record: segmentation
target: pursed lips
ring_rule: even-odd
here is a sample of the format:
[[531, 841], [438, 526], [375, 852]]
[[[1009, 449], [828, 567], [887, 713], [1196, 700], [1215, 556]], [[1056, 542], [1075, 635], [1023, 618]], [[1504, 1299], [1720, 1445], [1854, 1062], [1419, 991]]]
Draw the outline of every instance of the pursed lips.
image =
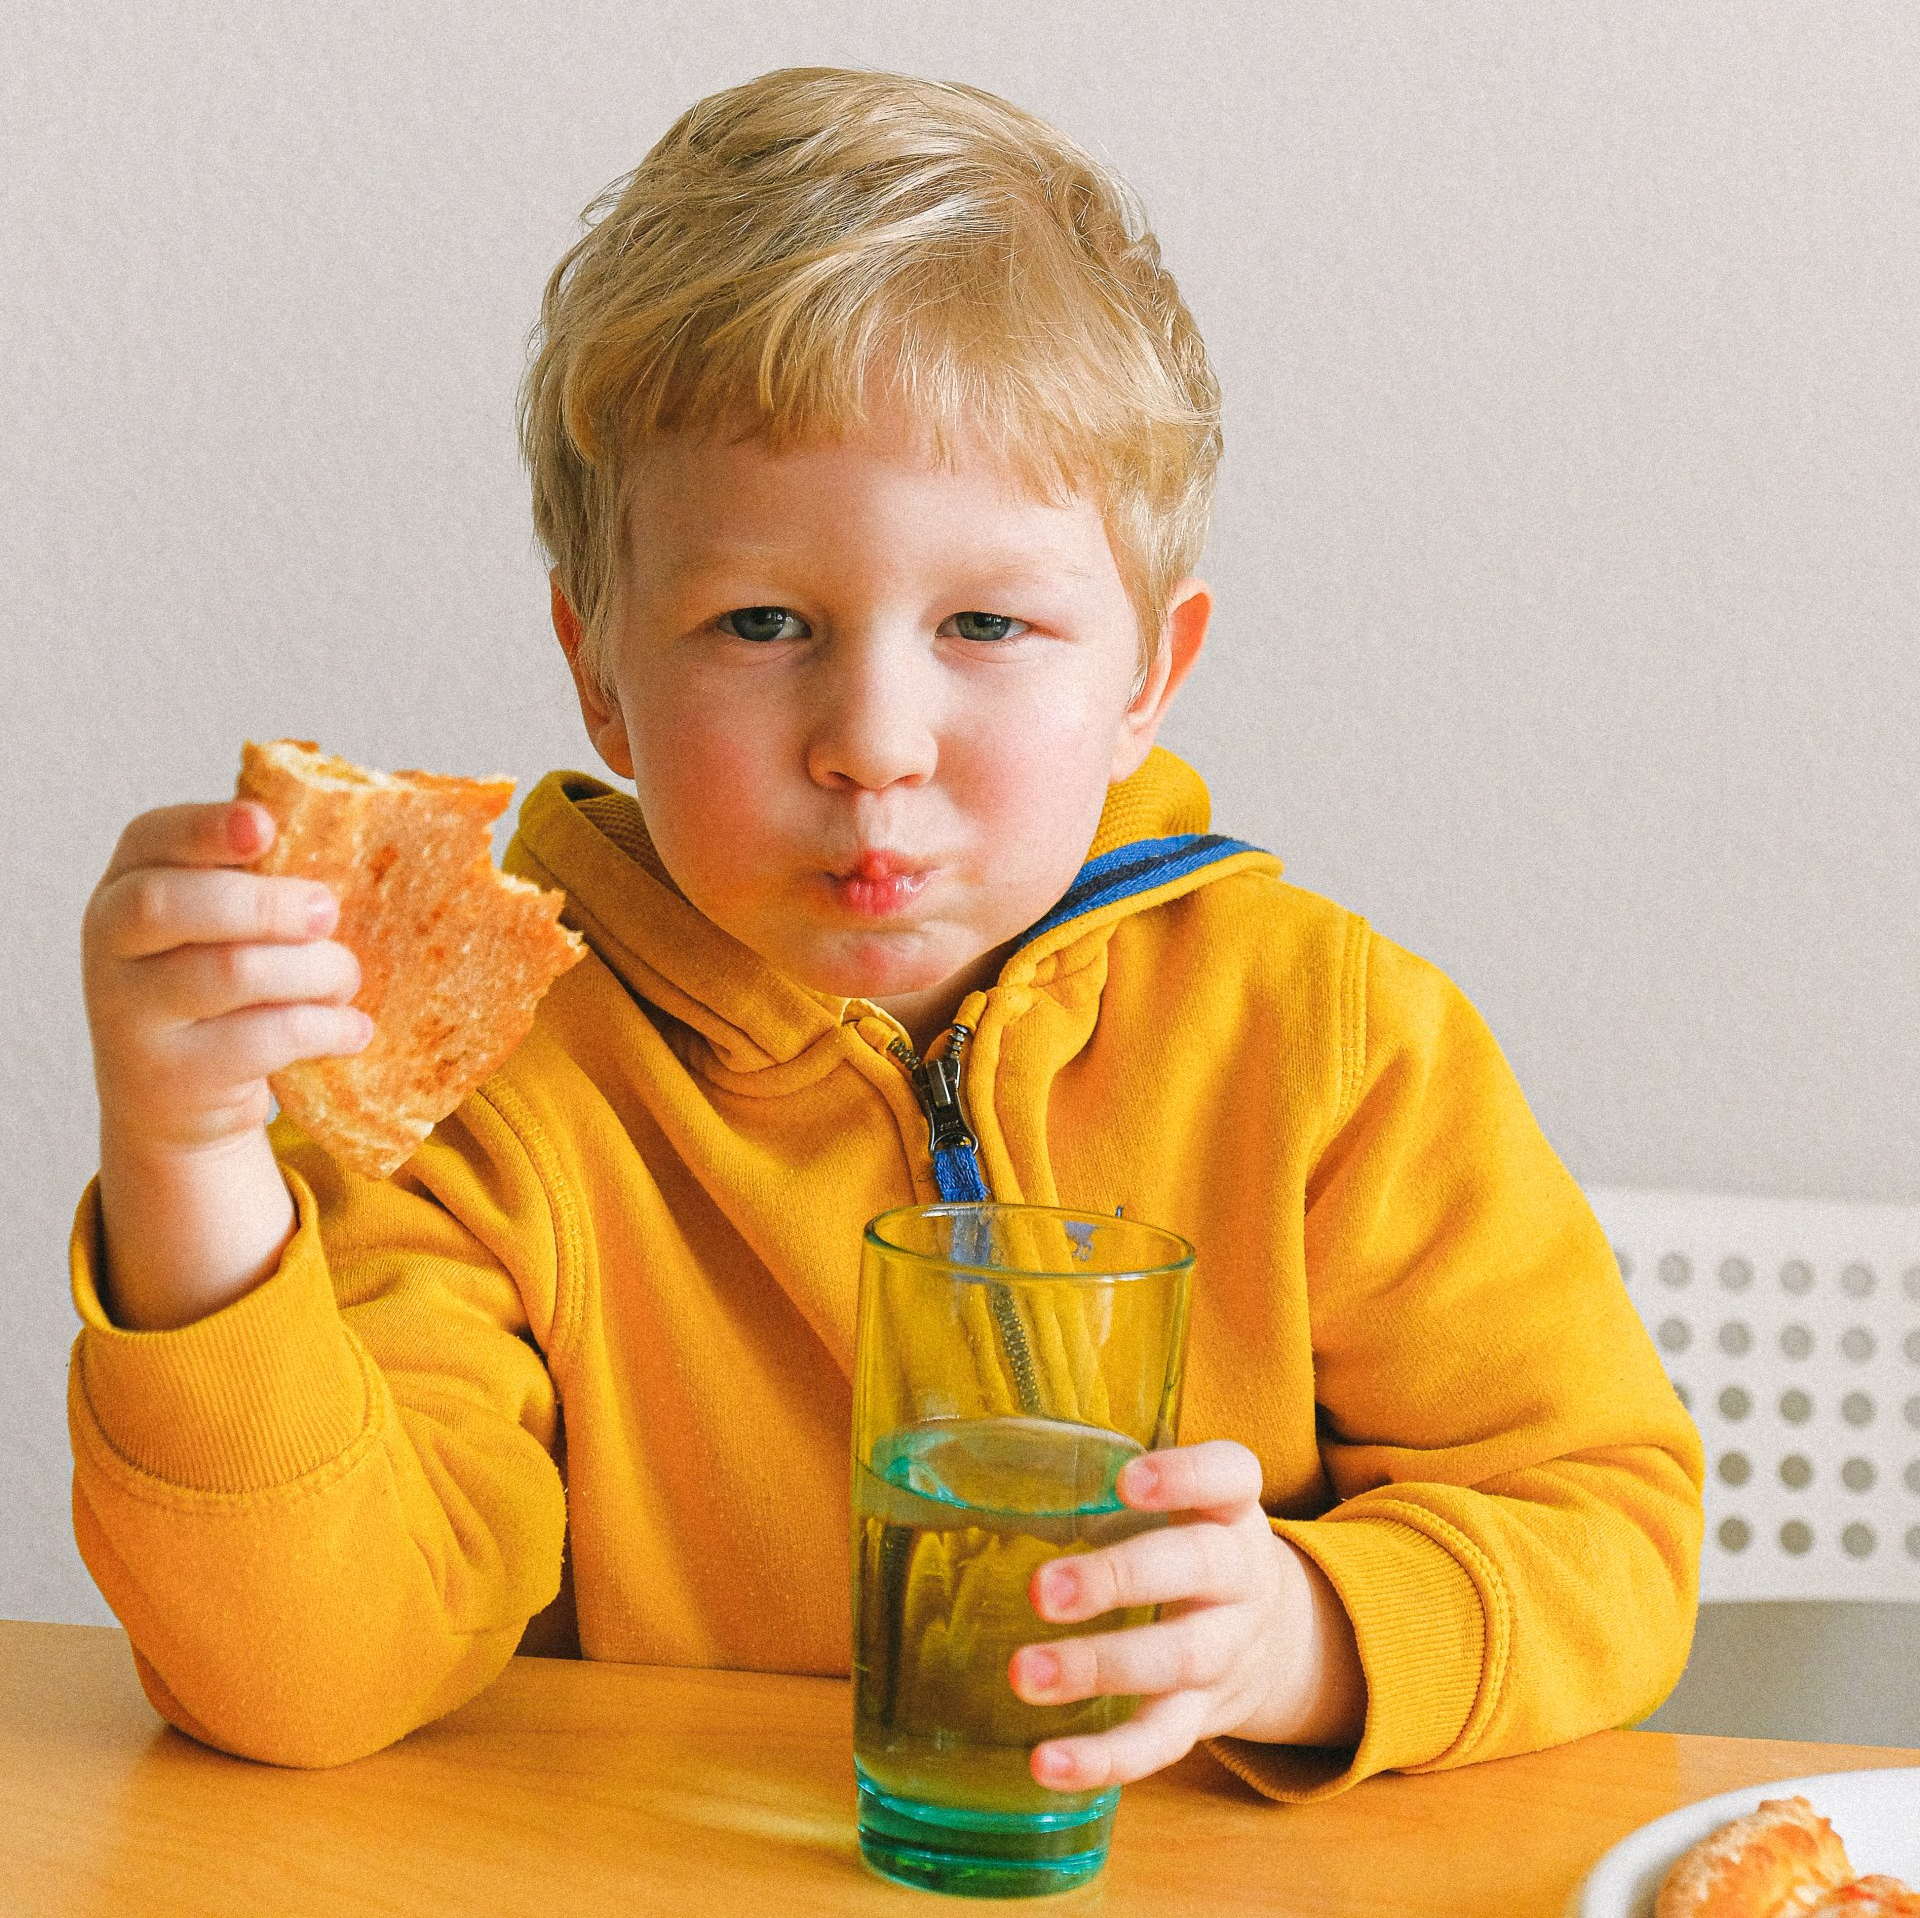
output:
[[905, 854], [869, 848], [826, 875], [838, 902], [863, 917], [884, 918], [901, 911], [925, 886], [934, 868]]

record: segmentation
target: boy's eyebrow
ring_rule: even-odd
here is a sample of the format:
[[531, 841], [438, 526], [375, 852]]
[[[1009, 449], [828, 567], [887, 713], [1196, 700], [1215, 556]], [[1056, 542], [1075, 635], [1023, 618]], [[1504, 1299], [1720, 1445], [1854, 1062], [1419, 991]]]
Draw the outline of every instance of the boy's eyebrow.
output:
[[[707, 576], [756, 571], [763, 567], [784, 569], [811, 560], [810, 555], [794, 555], [776, 544], [751, 541], [714, 540], [698, 546], [682, 546], [664, 565], [657, 555], [651, 570], [662, 582], [678, 588], [695, 585]], [[1012, 590], [1040, 588], [1063, 581], [1085, 582], [1095, 579], [1097, 570], [1082, 560], [1063, 557], [1055, 562], [1029, 554], [982, 553], [975, 556], [962, 551], [953, 555], [952, 569], [971, 575], [997, 588]]]

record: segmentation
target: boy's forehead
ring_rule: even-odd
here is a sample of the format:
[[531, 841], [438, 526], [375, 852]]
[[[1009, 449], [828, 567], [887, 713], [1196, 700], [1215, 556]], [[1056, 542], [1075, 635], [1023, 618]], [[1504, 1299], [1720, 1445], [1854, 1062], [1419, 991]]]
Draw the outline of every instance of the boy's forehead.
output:
[[647, 573], [696, 574], [878, 537], [914, 548], [925, 542], [969, 565], [1016, 573], [1042, 569], [1050, 578], [1094, 579], [1112, 567], [1100, 507], [1085, 493], [1046, 494], [991, 445], [975, 441], [944, 455], [929, 439], [893, 432], [773, 447], [759, 436], [686, 435], [651, 439], [634, 449], [630, 471], [629, 551]]

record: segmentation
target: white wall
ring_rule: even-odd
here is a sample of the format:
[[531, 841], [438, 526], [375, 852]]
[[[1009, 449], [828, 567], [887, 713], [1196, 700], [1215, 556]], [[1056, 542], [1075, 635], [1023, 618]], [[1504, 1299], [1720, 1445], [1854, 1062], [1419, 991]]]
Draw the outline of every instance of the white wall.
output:
[[101, 1617], [67, 1537], [62, 1237], [91, 1158], [91, 1099], [74, 964], [79, 909], [124, 817], [144, 805], [227, 789], [242, 735], [307, 734], [365, 761], [532, 775], [587, 756], [553, 652], [511, 434], [511, 400], [540, 285], [583, 204], [698, 94], [780, 63], [892, 65], [990, 85], [1062, 123], [1135, 180], [1214, 348], [1227, 391], [1229, 451], [1210, 566], [1222, 607], [1215, 649], [1173, 732], [1213, 781], [1219, 818], [1454, 971], [1490, 1016], [1569, 1163], [1594, 1182], [1920, 1201], [1920, 650], [1915, 647], [1920, 15], [1904, 0], [1753, 5], [1704, 0], [1244, 0], [972, 0], [970, 5], [761, 0], [701, 4], [91, 5], [9, 7], [0, 23], [0, 497], [9, 995], [0, 1133], [10, 1228], [0, 1257], [17, 1356], [0, 1407], [0, 1614]]

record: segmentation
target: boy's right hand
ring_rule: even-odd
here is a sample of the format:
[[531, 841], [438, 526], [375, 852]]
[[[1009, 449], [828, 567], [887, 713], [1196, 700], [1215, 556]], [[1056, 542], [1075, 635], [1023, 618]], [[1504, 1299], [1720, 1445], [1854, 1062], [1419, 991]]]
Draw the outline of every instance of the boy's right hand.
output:
[[264, 1126], [272, 1108], [266, 1075], [305, 1057], [359, 1052], [372, 1036], [373, 1021], [350, 1004], [361, 979], [353, 953], [328, 937], [338, 920], [338, 900], [321, 882], [241, 871], [264, 853], [275, 835], [272, 815], [251, 800], [166, 807], [140, 815], [129, 824], [87, 909], [83, 926], [83, 967], [103, 1125], [138, 1138], [147, 1152], [200, 1152]]
[[372, 1019], [349, 1004], [361, 980], [354, 954], [329, 938], [339, 915], [335, 895], [320, 882], [244, 871], [271, 844], [275, 824], [266, 809], [249, 800], [158, 808], [131, 821], [88, 905], [83, 925], [83, 971], [101, 1114], [103, 1222], [115, 1281], [115, 1315], [121, 1324], [178, 1324], [204, 1314], [266, 1275], [290, 1226], [291, 1207], [263, 1131], [272, 1108], [267, 1075], [301, 1058], [358, 1053], [372, 1037]]

